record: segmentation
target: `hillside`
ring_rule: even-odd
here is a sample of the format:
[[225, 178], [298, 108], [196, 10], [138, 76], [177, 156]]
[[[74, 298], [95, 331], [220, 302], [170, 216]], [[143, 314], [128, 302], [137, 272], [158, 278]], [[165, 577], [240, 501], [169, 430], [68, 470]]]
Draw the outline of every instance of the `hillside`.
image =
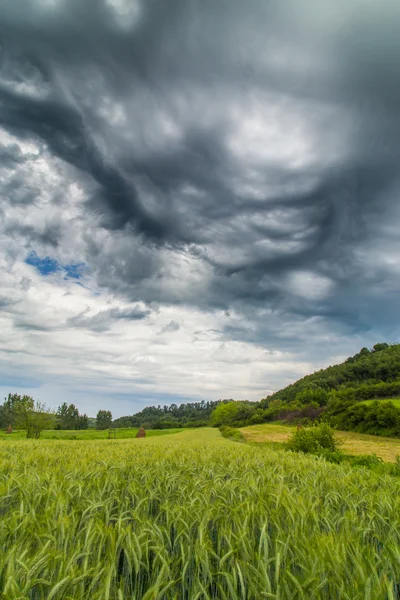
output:
[[371, 349], [364, 348], [358, 353], [338, 365], [332, 366], [302, 378], [292, 384], [261, 400], [257, 416], [258, 422], [278, 421], [306, 422], [321, 419], [340, 429], [380, 435], [400, 436], [400, 409], [389, 399], [400, 395], [400, 344], [390, 345], [380, 342]]
[[280, 400], [286, 403], [296, 400], [303, 391], [320, 390], [324, 393], [319, 395], [326, 398], [328, 393], [334, 391], [341, 397], [357, 400], [364, 400], [374, 398], [385, 398], [400, 394], [400, 344], [390, 345], [383, 343], [378, 343], [371, 350], [364, 348], [355, 355], [346, 359], [343, 363], [326, 368], [304, 377], [292, 384], [261, 400], [261, 406], [267, 408], [273, 400]]

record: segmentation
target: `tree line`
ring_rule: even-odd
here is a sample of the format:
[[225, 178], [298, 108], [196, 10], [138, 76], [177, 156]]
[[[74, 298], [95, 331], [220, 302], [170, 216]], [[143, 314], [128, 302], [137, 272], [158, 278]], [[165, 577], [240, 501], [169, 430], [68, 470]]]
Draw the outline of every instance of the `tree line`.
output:
[[113, 420], [111, 410], [99, 410], [95, 420], [89, 418], [87, 414], [81, 414], [76, 404], [63, 402], [54, 412], [28, 395], [9, 394], [0, 407], [0, 428], [19, 429], [27, 430], [27, 437], [39, 437], [41, 431], [45, 429], [66, 430], [83, 430], [93, 427], [99, 430], [104, 430], [112, 428], [128, 428], [163, 429], [206, 426], [210, 424], [211, 415], [217, 406], [231, 402], [233, 400], [202, 401], [177, 405], [178, 404], [150, 406], [130, 416], [124, 416]]
[[165, 429], [187, 427], [200, 427], [209, 425], [211, 414], [219, 404], [227, 403], [232, 400], [202, 401], [198, 402], [166, 405], [162, 406], [152, 406], [146, 407], [141, 411], [129, 416], [120, 417], [113, 422], [113, 427], [131, 427], [135, 428], [143, 426], [146, 429]]
[[[79, 409], [73, 404], [62, 403], [55, 412], [41, 402], [28, 395], [12, 394], [10, 393], [0, 406], [0, 428], [5, 429], [10, 433], [13, 428], [18, 429], [26, 430], [28, 438], [39, 438], [42, 430], [82, 430], [90, 428], [89, 418], [87, 414], [80, 414]], [[96, 429], [102, 430], [112, 428], [112, 413], [107, 410], [99, 410], [94, 425]]]

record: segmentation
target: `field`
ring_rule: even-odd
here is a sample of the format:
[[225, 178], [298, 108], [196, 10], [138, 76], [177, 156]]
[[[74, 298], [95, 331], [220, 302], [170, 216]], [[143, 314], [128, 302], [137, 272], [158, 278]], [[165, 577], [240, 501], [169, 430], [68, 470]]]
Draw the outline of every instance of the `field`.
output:
[[394, 404], [397, 408], [400, 408], [400, 398], [387, 398], [385, 399], [381, 398], [383, 399], [368, 400], [363, 401], [360, 403], [367, 405], [371, 404], [373, 402], [377, 401], [377, 400], [380, 402], [386, 401], [384, 402], [390, 402]]
[[208, 600], [259, 600], [265, 598], [284, 600], [394, 600], [400, 597], [400, 479], [344, 465], [334, 465], [318, 459], [273, 449], [263, 445], [233, 443], [222, 438], [218, 431], [209, 428], [141, 439], [101, 440], [85, 444], [79, 441], [37, 440], [0, 442], [0, 587], [2, 600]]
[[[40, 439], [65, 440], [103, 440], [108, 439], [109, 434], [109, 430], [104, 430], [89, 429], [85, 430], [47, 430], [41, 432]], [[136, 428], [125, 428], [123, 429], [116, 429], [116, 439], [126, 439], [135, 438], [138, 431]], [[0, 430], [0, 440], [4, 439], [7, 440], [26, 439], [26, 431], [15, 431], [11, 434], [7, 434], [4, 430]], [[151, 437], [182, 432], [184, 429], [166, 429], [164, 430], [150, 430], [146, 431], [146, 436]]]
[[[352, 455], [375, 454], [386, 461], [392, 462], [396, 462], [396, 456], [400, 454], [400, 439], [385, 437], [380, 437], [366, 434], [338, 431], [334, 432], [341, 442], [340, 449], [345, 453]], [[247, 440], [255, 442], [286, 442], [294, 429], [285, 425], [267, 424], [262, 424], [243, 428], [241, 430]]]

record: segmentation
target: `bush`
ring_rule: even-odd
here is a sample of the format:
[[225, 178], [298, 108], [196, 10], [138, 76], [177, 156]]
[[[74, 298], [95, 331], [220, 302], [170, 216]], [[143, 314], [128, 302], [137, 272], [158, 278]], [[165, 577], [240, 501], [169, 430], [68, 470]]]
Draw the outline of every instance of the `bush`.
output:
[[375, 453], [371, 455], [363, 455], [355, 456], [350, 458], [351, 464], [355, 466], [365, 466], [371, 468], [375, 467], [376, 465], [380, 465], [384, 462], [382, 458], [377, 456]]
[[324, 423], [318, 426], [305, 428], [301, 427], [298, 427], [289, 440], [288, 447], [292, 450], [299, 452], [307, 453], [322, 454], [327, 451], [334, 453], [337, 452], [338, 447], [338, 443], [331, 428], [328, 424]]
[[227, 426], [223, 426], [219, 428], [220, 433], [221, 431], [222, 436], [233, 441], [240, 442], [242, 443], [246, 441], [244, 436], [243, 435], [240, 430]]
[[375, 401], [368, 405], [357, 403], [336, 398], [329, 403], [327, 410], [326, 417], [329, 422], [338, 429], [357, 431], [361, 433], [369, 433], [375, 435], [400, 436], [400, 410], [390, 402], [380, 401]]

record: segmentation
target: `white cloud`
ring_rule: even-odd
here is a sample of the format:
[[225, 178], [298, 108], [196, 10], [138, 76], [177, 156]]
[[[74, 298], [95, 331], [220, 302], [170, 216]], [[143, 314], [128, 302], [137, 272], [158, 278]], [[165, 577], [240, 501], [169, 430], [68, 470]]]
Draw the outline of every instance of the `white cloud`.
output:
[[332, 280], [317, 273], [306, 271], [296, 271], [288, 275], [287, 282], [288, 291], [307, 299], [316, 300], [321, 300], [327, 297], [331, 292], [334, 284]]

